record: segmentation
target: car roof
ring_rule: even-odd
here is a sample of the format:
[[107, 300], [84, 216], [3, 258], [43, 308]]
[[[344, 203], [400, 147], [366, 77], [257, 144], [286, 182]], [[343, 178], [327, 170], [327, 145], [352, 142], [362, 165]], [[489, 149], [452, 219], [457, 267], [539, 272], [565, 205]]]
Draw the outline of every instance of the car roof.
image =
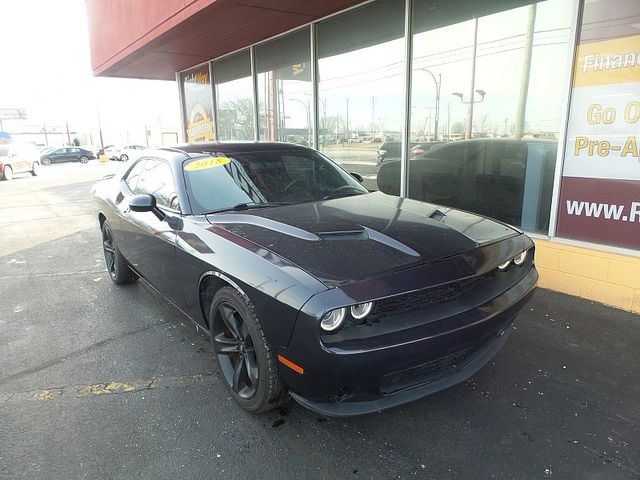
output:
[[283, 142], [264, 142], [249, 141], [245, 142], [218, 142], [202, 143], [181, 145], [170, 148], [166, 148], [166, 150], [176, 151], [180, 151], [190, 156], [190, 154], [205, 154], [212, 151], [223, 153], [243, 153], [286, 150], [292, 150], [309, 151], [309, 148], [301, 145]]

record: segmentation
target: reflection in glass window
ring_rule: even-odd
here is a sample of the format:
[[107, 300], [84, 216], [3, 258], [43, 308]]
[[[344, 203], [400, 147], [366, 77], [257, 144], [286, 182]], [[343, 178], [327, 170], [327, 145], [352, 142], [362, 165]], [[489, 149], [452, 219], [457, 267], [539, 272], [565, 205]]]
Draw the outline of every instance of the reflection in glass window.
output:
[[400, 0], [384, 0], [348, 12], [319, 23], [317, 29], [319, 82], [319, 138], [320, 148], [324, 153], [350, 171], [355, 171], [365, 176], [365, 187], [376, 190], [376, 173], [380, 148], [386, 144], [390, 151], [392, 143], [399, 145], [403, 121], [404, 25], [404, 2]]
[[147, 194], [154, 195], [158, 205], [175, 209], [179, 208], [177, 201], [177, 195], [175, 191], [175, 185], [172, 172], [170, 166], [165, 161], [157, 160], [146, 160], [144, 163], [144, 169], [141, 173], [135, 189], [135, 194]]
[[214, 78], [216, 83], [218, 119], [218, 128], [219, 140], [254, 140], [253, 84], [251, 77], [250, 51], [246, 50], [221, 59], [214, 62]]
[[[529, 231], [547, 232], [558, 138], [562, 125], [561, 115], [565, 96], [565, 79], [557, 69], [568, 61], [573, 2], [551, 0], [502, 11], [492, 4], [486, 12], [471, 8], [475, 2], [460, 0], [455, 9], [448, 2], [439, 6], [424, 2], [415, 2], [411, 126], [412, 149], [409, 168], [409, 197], [463, 209], [499, 219]], [[378, 173], [379, 188], [388, 193], [399, 194], [399, 161], [384, 161]]]
[[258, 76], [258, 93], [260, 140], [283, 141], [311, 146], [311, 136], [312, 94], [310, 48], [310, 29], [306, 28], [267, 43], [256, 46], [256, 68]]

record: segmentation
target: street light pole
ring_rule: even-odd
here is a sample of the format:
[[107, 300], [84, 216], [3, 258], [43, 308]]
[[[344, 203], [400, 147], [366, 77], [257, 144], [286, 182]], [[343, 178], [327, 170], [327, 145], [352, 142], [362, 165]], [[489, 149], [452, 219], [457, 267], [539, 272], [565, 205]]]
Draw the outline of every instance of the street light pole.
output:
[[310, 146], [311, 136], [311, 127], [310, 110], [308, 104], [303, 101], [298, 99], [290, 98], [291, 101], [295, 101], [302, 104], [305, 108], [307, 116], [307, 123], [308, 137], [307, 142]]
[[[466, 101], [464, 99], [464, 95], [459, 92], [455, 92], [451, 94], [460, 98], [462, 104], [466, 104], [469, 105], [469, 115], [467, 119], [467, 128], [465, 138], [469, 139], [471, 138], [472, 130], [471, 130], [473, 110], [473, 105], [477, 103], [481, 103], [484, 99], [486, 92], [480, 89], [476, 89], [474, 93], [472, 91], [470, 100]], [[475, 95], [476, 91], [480, 96], [480, 100], [475, 100]]]
[[438, 81], [434, 74], [429, 70], [423, 67], [422, 70], [430, 74], [435, 84], [436, 88], [436, 103], [434, 121], [434, 126], [435, 140], [438, 141], [438, 134], [440, 107], [441, 80], [441, 74], [438, 74]]

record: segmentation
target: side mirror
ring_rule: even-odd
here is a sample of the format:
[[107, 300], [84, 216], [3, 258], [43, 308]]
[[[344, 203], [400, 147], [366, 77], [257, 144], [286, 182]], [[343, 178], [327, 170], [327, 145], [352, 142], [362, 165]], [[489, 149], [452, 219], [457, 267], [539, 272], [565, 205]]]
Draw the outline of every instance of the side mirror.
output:
[[349, 172], [351, 176], [355, 178], [359, 183], [363, 183], [364, 179], [359, 173], [355, 172]]
[[130, 209], [135, 212], [151, 212], [161, 221], [165, 220], [166, 214], [159, 209], [156, 204], [156, 199], [153, 195], [147, 194], [140, 194], [133, 197], [129, 203]]

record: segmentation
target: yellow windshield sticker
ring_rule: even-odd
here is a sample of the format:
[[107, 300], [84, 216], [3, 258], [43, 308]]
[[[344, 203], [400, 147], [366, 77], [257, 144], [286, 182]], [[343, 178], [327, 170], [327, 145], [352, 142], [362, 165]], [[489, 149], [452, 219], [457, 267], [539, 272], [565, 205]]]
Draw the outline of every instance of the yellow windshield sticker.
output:
[[187, 171], [195, 171], [213, 168], [225, 165], [230, 162], [230, 159], [226, 157], [208, 157], [210, 158], [199, 159], [188, 164], [183, 168]]

